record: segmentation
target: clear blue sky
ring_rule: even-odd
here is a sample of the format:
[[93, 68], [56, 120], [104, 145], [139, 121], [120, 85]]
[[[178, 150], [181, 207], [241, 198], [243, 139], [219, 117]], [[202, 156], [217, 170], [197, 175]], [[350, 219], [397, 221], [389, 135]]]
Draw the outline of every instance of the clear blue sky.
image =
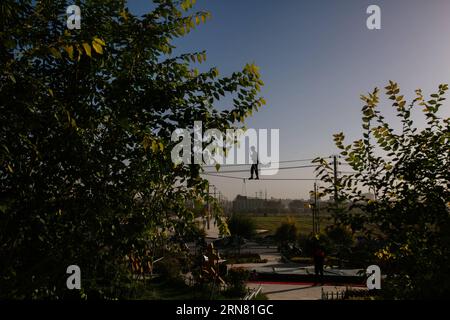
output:
[[[268, 104], [246, 122], [249, 128], [280, 128], [280, 160], [288, 160], [330, 155], [335, 152], [331, 134], [343, 131], [349, 139], [358, 139], [361, 132], [360, 110], [362, 105], [358, 97], [377, 86], [383, 88], [389, 80], [397, 81], [406, 97], [411, 97], [415, 89], [422, 88], [428, 95], [441, 83], [450, 83], [450, 0], [393, 0], [389, 1], [361, 0], [199, 0], [193, 9], [210, 11], [213, 18], [183, 38], [176, 40], [177, 53], [206, 50], [208, 58], [206, 66], [217, 66], [222, 75], [241, 69], [247, 62], [255, 62], [261, 69], [262, 77], [265, 83], [262, 93]], [[288, 198], [306, 198], [313, 182], [300, 181], [268, 182], [247, 182], [246, 189], [248, 196], [254, 196], [255, 192], [267, 190], [269, 196]], [[244, 189], [240, 180], [210, 179], [230, 200]], [[381, 6], [381, 30], [367, 30], [366, 25], [366, 9], [371, 3]], [[138, 15], [151, 9], [151, 0], [129, 0], [129, 8]], [[307, 178], [314, 177], [312, 170], [284, 170], [277, 177]], [[386, 112], [387, 119], [394, 119], [392, 109], [383, 99], [381, 109]], [[445, 104], [441, 114], [450, 117], [449, 105]], [[417, 118], [420, 124], [424, 123], [418, 111]], [[244, 177], [248, 174], [234, 174]]]

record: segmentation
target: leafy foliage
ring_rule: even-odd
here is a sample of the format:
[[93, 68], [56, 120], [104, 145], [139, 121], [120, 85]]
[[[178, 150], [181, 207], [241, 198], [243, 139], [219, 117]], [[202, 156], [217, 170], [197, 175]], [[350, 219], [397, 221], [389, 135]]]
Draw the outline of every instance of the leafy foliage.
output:
[[[235, 127], [266, 102], [257, 95], [262, 83], [256, 66], [249, 65], [227, 77], [220, 77], [216, 67], [201, 73], [193, 66], [206, 60], [205, 52], [186, 53], [179, 56], [170, 55], [174, 48], [173, 40], [189, 32], [211, 17], [207, 12], [190, 12], [195, 1], [154, 0], [154, 10], [140, 17], [131, 14], [124, 1], [111, 0], [93, 1], [77, 1], [82, 13], [82, 30], [66, 30], [66, 11], [69, 1], [6, 0], [1, 2], [0, 91], [0, 191], [0, 296], [11, 298], [61, 298], [69, 294], [65, 285], [67, 265], [78, 264], [82, 271], [82, 296], [117, 297], [100, 288], [117, 288], [130, 281], [132, 274], [130, 269], [141, 274], [168, 250], [182, 250], [181, 246], [168, 242], [169, 235], [174, 234], [180, 238], [194, 226], [194, 214], [186, 204], [187, 200], [205, 201], [208, 196], [207, 182], [199, 176], [199, 165], [174, 165], [170, 159], [171, 133], [177, 128], [192, 128], [194, 121], [202, 121], [205, 127], [222, 130]], [[233, 106], [221, 111], [213, 106], [225, 95], [234, 95]], [[222, 230], [226, 233], [225, 221], [217, 217]]]
[[242, 238], [247, 238], [247, 239], [251, 238], [255, 235], [256, 231], [256, 227], [255, 223], [251, 217], [245, 215], [239, 214], [233, 214], [231, 218], [228, 221], [228, 225], [231, 235]]
[[332, 244], [330, 238], [324, 233], [312, 233], [307, 235], [300, 234], [298, 238], [298, 244], [302, 251], [303, 256], [308, 257], [313, 257], [314, 251], [318, 248], [322, 249], [327, 256], [329, 254], [332, 248]]
[[[368, 243], [387, 277], [384, 292], [386, 296], [396, 298], [418, 298], [447, 297], [450, 291], [450, 276], [448, 269], [450, 254], [450, 217], [449, 212], [450, 186], [450, 119], [439, 117], [439, 110], [442, 106], [449, 85], [444, 84], [439, 86], [437, 93], [431, 95], [430, 101], [425, 99], [421, 90], [416, 90], [416, 97], [408, 106], [397, 84], [391, 81], [385, 89], [387, 97], [391, 100], [397, 116], [401, 123], [401, 131], [397, 133], [386, 121], [378, 108], [379, 100], [379, 89], [360, 97], [365, 104], [362, 110], [363, 138], [346, 145], [343, 132], [334, 135], [335, 144], [340, 150], [340, 155], [351, 167], [356, 172], [339, 177], [336, 184], [339, 195], [338, 204], [332, 209], [337, 221], [351, 227], [352, 231], [363, 236]], [[315, 159], [319, 166], [317, 170], [322, 179], [331, 186], [323, 191], [333, 193], [333, 175], [329, 164], [323, 159]], [[421, 130], [414, 126], [410, 113], [418, 106], [422, 107], [427, 125]], [[366, 197], [369, 190], [373, 197]]]
[[275, 236], [276, 241], [281, 245], [285, 245], [288, 243], [295, 243], [297, 239], [297, 232], [298, 234], [297, 228], [294, 221], [287, 221], [287, 222], [283, 222], [277, 229], [274, 236]]
[[325, 232], [327, 236], [330, 241], [332, 254], [336, 255], [338, 259], [340, 265], [342, 265], [342, 260], [347, 260], [347, 261], [351, 259], [353, 242], [353, 236], [351, 232], [348, 227], [341, 225], [333, 225], [327, 227]]
[[234, 298], [239, 297], [241, 298], [245, 296], [247, 292], [246, 282], [250, 276], [250, 272], [243, 268], [233, 268], [228, 271], [227, 277], [226, 275], [226, 280], [228, 287], [224, 294], [227, 297], [232, 297]]

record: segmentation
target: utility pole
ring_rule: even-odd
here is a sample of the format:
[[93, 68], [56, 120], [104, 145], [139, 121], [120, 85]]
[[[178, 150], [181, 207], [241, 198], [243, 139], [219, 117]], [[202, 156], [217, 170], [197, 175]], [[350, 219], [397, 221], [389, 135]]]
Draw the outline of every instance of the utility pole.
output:
[[313, 191], [313, 199], [310, 199], [310, 201], [313, 200], [313, 202], [311, 205], [312, 216], [313, 224], [313, 234], [316, 234], [318, 229], [318, 223], [316, 214], [317, 206], [317, 185], [315, 181]]
[[214, 190], [214, 192], [213, 194], [215, 199], [216, 195], [216, 186], [214, 185], [210, 185], [208, 182], [208, 188], [207, 205], [207, 214], [205, 218], [206, 218], [207, 229], [209, 230], [210, 228], [211, 211], [210, 209], [209, 196], [211, 195], [210, 190], [210, 186], [212, 186]]
[[[218, 204], [218, 202], [216, 196], [216, 189], [217, 189], [215, 185], [213, 186], [214, 192], [214, 196], [213, 194], [216, 204], [217, 206]], [[210, 226], [209, 223], [210, 225], [211, 216], [210, 216], [208, 220], [208, 229]], [[215, 208], [214, 206], [214, 208], [214, 220], [216, 215]], [[215, 226], [215, 219], [214, 221], [214, 228]], [[220, 206], [220, 203], [219, 204]]]
[[[203, 230], [207, 229], [206, 228], [206, 223], [207, 219], [206, 221], [208, 214], [209, 216], [209, 192], [210, 186], [208, 182], [207, 186], [208, 186], [207, 196], [206, 211], [206, 215], [204, 212], [202, 221], [203, 225]], [[209, 230], [209, 227], [208, 228]]]
[[314, 217], [314, 233], [318, 233], [318, 227], [317, 210], [317, 184], [318, 183], [314, 182], [314, 209], [313, 213]]
[[[312, 233], [315, 234], [315, 207], [314, 209], [315, 203], [312, 203], [311, 206], [312, 217], [313, 227]], [[314, 198], [314, 193], [315, 187], [313, 189], [313, 196]], [[310, 200], [310, 201], [314, 199], [315, 198], [311, 199]]]
[[[320, 197], [317, 196], [318, 199], [317, 204], [317, 225], [318, 233], [320, 233]], [[318, 189], [316, 186], [316, 194], [318, 193]]]
[[[217, 189], [215, 185], [213, 186], [214, 190], [214, 198], [216, 202], [217, 205], [218, 200], [217, 202], [216, 193], [216, 189]], [[214, 210], [214, 217], [216, 213]]]
[[333, 162], [334, 180], [334, 199], [336, 205], [338, 201], [337, 181], [338, 177], [338, 168], [337, 157], [335, 154], [333, 157]]

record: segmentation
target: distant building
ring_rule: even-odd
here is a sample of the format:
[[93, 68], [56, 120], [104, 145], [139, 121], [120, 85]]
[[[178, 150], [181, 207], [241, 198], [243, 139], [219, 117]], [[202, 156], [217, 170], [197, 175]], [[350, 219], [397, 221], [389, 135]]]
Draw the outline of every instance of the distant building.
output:
[[[310, 200], [294, 199], [278, 199], [272, 198], [268, 200], [256, 197], [250, 197], [239, 195], [238, 194], [231, 204], [232, 212], [239, 213], [271, 214], [306, 214], [312, 212], [312, 205], [314, 202]], [[329, 206], [329, 201], [317, 201], [318, 206], [321, 210], [325, 210]]]
[[236, 212], [257, 212], [263, 209], [265, 200], [264, 199], [248, 197], [247, 196], [237, 195], [234, 201], [233, 202], [233, 211]]
[[256, 197], [250, 197], [238, 195], [233, 202], [232, 209], [233, 207], [233, 212], [240, 213], [249, 213], [264, 214], [271, 213], [269, 214], [286, 213], [286, 208], [280, 199], [273, 199], [268, 200]]
[[288, 206], [291, 212], [294, 213], [307, 213], [311, 212], [310, 205], [311, 202], [306, 200], [292, 200], [289, 204]]

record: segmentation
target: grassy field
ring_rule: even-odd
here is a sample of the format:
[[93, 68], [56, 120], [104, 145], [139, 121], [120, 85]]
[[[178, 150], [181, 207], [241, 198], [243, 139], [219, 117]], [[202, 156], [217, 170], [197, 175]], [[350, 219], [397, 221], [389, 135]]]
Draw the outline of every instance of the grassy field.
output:
[[[295, 222], [297, 227], [301, 234], [306, 235], [312, 232], [312, 218], [311, 214], [285, 214], [283, 215], [270, 215], [266, 216], [260, 215], [252, 215], [252, 219], [255, 221], [257, 229], [262, 229], [269, 230], [269, 234], [274, 234], [276, 229], [284, 222], [286, 222], [289, 220]], [[321, 213], [320, 218], [320, 224], [321, 232], [328, 225], [332, 224], [331, 223], [329, 216], [324, 213]]]

